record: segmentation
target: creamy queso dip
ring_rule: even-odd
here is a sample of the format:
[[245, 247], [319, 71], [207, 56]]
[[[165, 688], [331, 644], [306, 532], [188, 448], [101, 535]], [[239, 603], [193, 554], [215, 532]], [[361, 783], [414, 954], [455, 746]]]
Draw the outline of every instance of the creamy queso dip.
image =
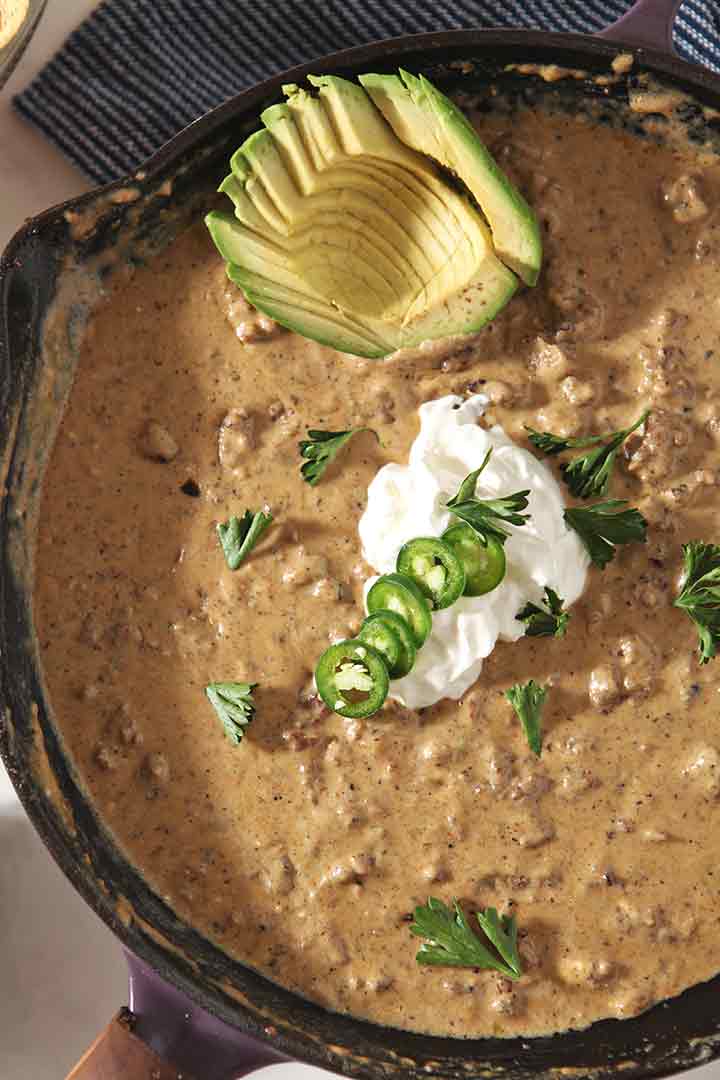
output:
[[[527, 111], [512, 119], [482, 116], [481, 131], [543, 222], [546, 260], [538, 288], [524, 291], [481, 334], [373, 361], [354, 359], [282, 331], [246, 307], [199, 223], [147, 266], [120, 274], [88, 325], [78, 374], [47, 476], [38, 545], [35, 612], [51, 699], [79, 777], [125, 853], [169, 905], [232, 956], [329, 1008], [420, 1031], [463, 1036], [546, 1033], [637, 1013], [719, 970], [720, 661], [698, 666], [694, 627], [673, 602], [684, 540], [720, 541], [718, 346], [720, 279], [720, 169], [691, 155], [578, 119]], [[330, 640], [357, 632], [365, 577], [357, 530], [369, 483], [384, 462], [406, 462], [422, 401], [481, 390], [492, 402], [484, 418], [527, 446], [523, 425], [576, 435], [627, 427], [647, 405], [653, 416], [616, 467], [611, 494], [639, 507], [649, 521], [648, 542], [625, 546], [603, 573], [593, 567], [564, 641], [543, 638], [498, 645], [465, 698], [414, 713], [391, 701], [368, 721], [345, 721], [314, 697], [312, 667]], [[492, 972], [417, 966], [409, 913], [430, 895], [460, 899], [469, 911], [491, 905], [517, 916], [525, 975], [514, 984]], [[308, 427], [338, 429], [370, 424], [383, 441], [358, 436], [315, 489], [301, 481], [297, 443]], [[240, 747], [230, 745], [203, 693], [208, 681], [257, 681], [257, 715]], [[214, 532], [218, 520], [269, 505], [278, 524], [235, 574], [227, 569]], [[542, 758], [532, 755], [503, 692], [531, 678], [550, 686]]]

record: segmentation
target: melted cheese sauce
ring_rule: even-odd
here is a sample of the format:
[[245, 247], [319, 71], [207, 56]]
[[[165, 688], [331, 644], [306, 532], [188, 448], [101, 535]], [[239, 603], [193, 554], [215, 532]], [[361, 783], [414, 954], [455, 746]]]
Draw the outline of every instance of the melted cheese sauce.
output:
[[[317, 1002], [386, 1024], [459, 1036], [551, 1032], [636, 1013], [720, 969], [718, 846], [720, 807], [719, 661], [698, 667], [694, 628], [673, 603], [685, 539], [720, 540], [718, 349], [720, 277], [720, 170], [685, 153], [578, 120], [527, 112], [511, 120], [483, 116], [480, 129], [540, 214], [547, 258], [537, 289], [520, 295], [473, 340], [441, 343], [378, 362], [359, 360], [275, 330], [227, 289], [222, 265], [200, 223], [149, 265], [120, 277], [88, 326], [80, 367], [47, 477], [37, 556], [36, 616], [51, 700], [78, 774], [123, 850], [175, 911], [235, 957]], [[523, 425], [576, 435], [625, 427], [649, 404], [653, 417], [616, 467], [611, 494], [639, 506], [650, 522], [648, 544], [627, 546], [604, 572], [592, 568], [566, 638], [500, 643], [465, 696], [416, 713], [392, 702], [367, 722], [345, 722], [312, 696], [312, 665], [331, 639], [357, 631], [369, 566], [362, 561], [357, 529], [368, 485], [383, 463], [406, 460], [424, 400], [481, 391], [492, 401], [483, 423], [498, 423], [523, 446]], [[490, 972], [418, 967], [408, 914], [430, 895], [516, 914], [525, 975], [514, 985]], [[383, 441], [357, 437], [315, 489], [300, 481], [297, 442], [309, 427], [340, 429], [368, 424]], [[227, 742], [202, 689], [216, 679], [257, 681], [257, 716], [240, 748]], [[268, 503], [279, 523], [236, 574], [227, 571], [215, 534], [216, 522]], [[502, 692], [529, 677], [550, 685], [542, 759], [532, 756]]]

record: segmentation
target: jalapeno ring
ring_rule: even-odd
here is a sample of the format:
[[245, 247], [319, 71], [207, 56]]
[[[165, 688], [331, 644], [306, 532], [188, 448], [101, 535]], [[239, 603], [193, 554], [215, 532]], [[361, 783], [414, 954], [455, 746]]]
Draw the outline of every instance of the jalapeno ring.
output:
[[398, 555], [396, 566], [398, 572], [411, 578], [436, 610], [450, 607], [464, 592], [466, 575], [463, 563], [451, 546], [437, 538], [421, 537], [409, 541], [401, 549]]
[[405, 619], [411, 630], [417, 648], [422, 646], [430, 632], [432, 625], [431, 609], [425, 597], [413, 580], [403, 574], [391, 573], [380, 577], [369, 590], [366, 600], [367, 612], [372, 614], [382, 609], [396, 612]]
[[450, 526], [443, 534], [442, 540], [452, 548], [465, 567], [466, 580], [464, 594], [470, 596], [478, 596], [486, 594], [496, 588], [504, 578], [506, 570], [506, 558], [503, 545], [493, 537], [487, 537], [484, 543], [472, 527], [463, 521]]
[[316, 667], [315, 678], [318, 693], [326, 705], [341, 716], [355, 719], [369, 717], [381, 707], [387, 696], [389, 688], [389, 676], [384, 657], [366, 641], [355, 639], [342, 641], [330, 646], [321, 656]]
[[368, 642], [383, 656], [389, 675], [393, 677], [392, 673], [399, 659], [401, 650], [401, 642], [399, 636], [392, 627], [385, 623], [376, 620], [369, 622], [366, 618], [358, 633], [358, 639]]
[[410, 672], [414, 665], [417, 652], [412, 632], [406, 620], [395, 611], [381, 609], [366, 618], [359, 633], [359, 637], [368, 641], [382, 652], [375, 637], [376, 627], [380, 627], [391, 631], [396, 638], [399, 646], [398, 657], [388, 670], [391, 679], [402, 678]]

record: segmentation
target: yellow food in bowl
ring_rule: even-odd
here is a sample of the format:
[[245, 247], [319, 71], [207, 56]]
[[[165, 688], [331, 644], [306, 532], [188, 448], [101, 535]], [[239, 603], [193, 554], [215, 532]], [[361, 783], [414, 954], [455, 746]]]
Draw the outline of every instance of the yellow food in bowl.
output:
[[29, 0], [0, 0], [0, 49], [9, 44], [21, 28], [29, 9]]

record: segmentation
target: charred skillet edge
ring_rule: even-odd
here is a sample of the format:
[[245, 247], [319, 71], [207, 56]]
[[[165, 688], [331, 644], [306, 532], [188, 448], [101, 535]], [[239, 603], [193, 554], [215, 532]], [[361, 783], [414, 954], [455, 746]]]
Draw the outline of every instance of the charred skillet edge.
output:
[[[16, 587], [4, 557], [0, 569], [0, 707], [9, 707], [17, 723], [8, 723], [0, 711], [0, 752], [27, 812], [55, 858], [72, 883], [124, 943], [194, 1001], [247, 1033], [272, 1042], [282, 1053], [347, 1074], [372, 1077], [468, 1076], [553, 1077], [560, 1071], [605, 1078], [622, 1071], [632, 1077], [665, 1075], [720, 1055], [720, 1020], [716, 1005], [720, 979], [692, 988], [680, 997], [625, 1022], [603, 1021], [584, 1032], [571, 1032], [555, 1038], [458, 1040], [411, 1034], [330, 1013], [273, 984], [251, 970], [229, 962], [223, 953], [179, 920], [124, 861], [76, 785], [47, 712], [37, 670], [26, 596]], [[149, 196], [167, 175], [218, 148], [227, 138], [222, 129], [233, 119], [253, 120], [262, 106], [277, 98], [282, 82], [300, 80], [310, 71], [356, 72], [368, 67], [414, 66], [429, 71], [454, 60], [475, 60], [479, 73], [499, 71], [505, 63], [520, 59], [596, 69], [625, 46], [575, 35], [512, 31], [462, 31], [401, 38], [348, 50], [292, 70], [243, 93], [191, 125], [162, 148], [136, 174], [56, 207], [28, 222], [13, 239], [0, 262], [0, 390], [4, 394], [3, 409], [20, 407], [28, 368], [37, 358], [42, 315], [52, 294], [61, 254], [75, 248], [63, 214], [82, 211], [102, 196], [130, 184]], [[75, 820], [77, 835], [71, 838], [54, 806], [30, 771], [33, 737], [28, 718], [30, 701], [39, 702], [39, 726], [54, 775]], [[720, 102], [720, 80], [677, 59], [627, 45], [643, 66], [679, 81], [702, 100]], [[15, 285], [22, 302], [22, 347], [12, 359], [14, 380], [10, 382], [8, 298]], [[135, 920], [120, 917], [122, 896], [130, 896], [136, 911], [170, 943], [162, 946]], [[229, 976], [247, 1003], [240, 1004], [219, 986]], [[3, 537], [9, 530], [6, 502], [0, 510]], [[111, 210], [113, 221], [123, 218], [122, 205]]]
[[0, 259], [0, 279], [10, 266], [28, 235], [41, 230], [68, 211], [81, 211], [100, 196], [130, 185], [138, 186], [143, 195], [173, 166], [217, 132], [234, 116], [257, 118], [260, 109], [279, 98], [283, 84], [303, 80], [308, 73], [345, 71], [358, 73], [370, 63], [381, 62], [377, 67], [394, 68], [401, 64], [412, 65], [414, 58], [419, 65], [445, 64], [465, 59], [477, 49], [485, 54], [482, 59], [494, 70], [500, 70], [504, 63], [519, 60], [562, 63], [571, 66], [586, 66], [590, 59], [599, 67], [619, 52], [633, 52], [639, 65], [692, 84], [696, 96], [710, 95], [716, 104], [720, 85], [719, 77], [703, 68], [688, 63], [675, 56], [616, 40], [579, 34], [542, 32], [530, 30], [458, 30], [402, 36], [343, 50], [295, 67], [237, 94], [187, 126], [138, 167], [136, 172], [57, 205], [26, 221], [10, 241]]

